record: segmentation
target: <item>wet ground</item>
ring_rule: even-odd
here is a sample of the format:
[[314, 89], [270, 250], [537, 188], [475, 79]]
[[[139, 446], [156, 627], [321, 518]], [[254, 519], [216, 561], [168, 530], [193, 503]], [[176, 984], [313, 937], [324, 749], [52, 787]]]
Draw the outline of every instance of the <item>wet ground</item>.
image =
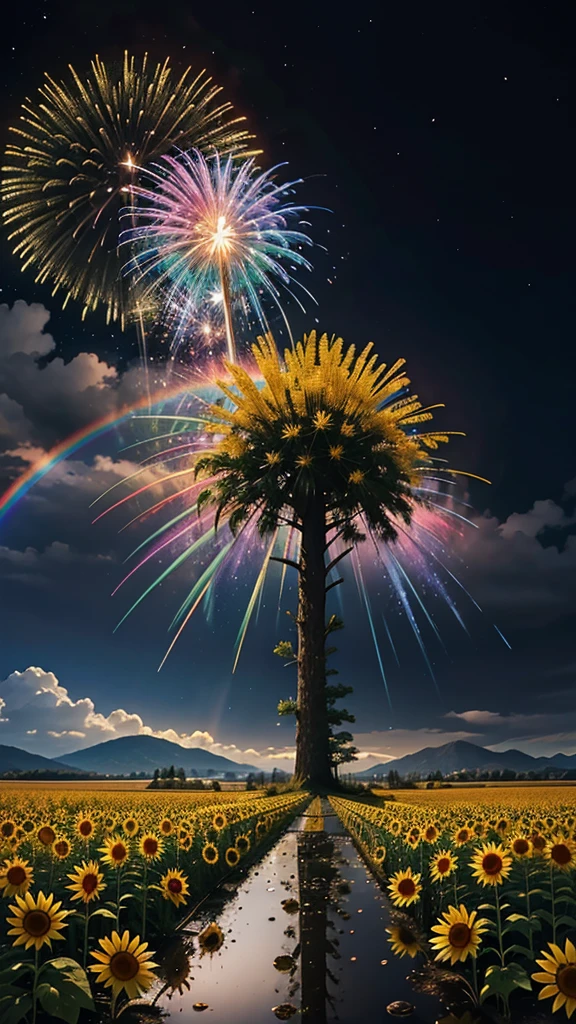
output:
[[405, 978], [413, 962], [394, 957], [387, 941], [388, 908], [385, 897], [337, 819], [331, 812], [323, 819], [324, 831], [304, 831], [306, 819], [299, 819], [266, 856], [251, 871], [216, 919], [225, 939], [218, 952], [200, 954], [197, 935], [207, 923], [206, 916], [188, 925], [182, 939], [190, 944], [189, 990], [160, 995], [158, 1003], [172, 1020], [193, 1021], [202, 1013], [215, 1024], [271, 1024], [277, 1019], [301, 1019], [310, 1024], [353, 1024], [392, 1021], [386, 1006], [400, 1000], [415, 1006], [409, 1018], [415, 1024], [430, 1024], [443, 1015], [434, 999], [415, 993]]

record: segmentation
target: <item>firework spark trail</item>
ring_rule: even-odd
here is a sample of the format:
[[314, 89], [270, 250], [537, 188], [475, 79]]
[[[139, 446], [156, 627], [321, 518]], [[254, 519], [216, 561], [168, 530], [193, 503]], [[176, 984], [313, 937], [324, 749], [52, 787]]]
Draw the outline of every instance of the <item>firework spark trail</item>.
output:
[[370, 602], [364, 582], [360, 560], [355, 549], [352, 553], [352, 563], [356, 579], [358, 590], [365, 606], [372, 638], [382, 679], [384, 684], [386, 694], [390, 710], [392, 710], [392, 703], [388, 685], [373, 619]]
[[276, 530], [273, 535], [264, 557], [258, 576], [251, 595], [235, 642], [234, 649], [235, 656], [231, 673], [235, 673], [239, 660], [246, 635], [254, 609], [255, 603], [263, 588], [269, 564], [278, 534], [278, 530]]

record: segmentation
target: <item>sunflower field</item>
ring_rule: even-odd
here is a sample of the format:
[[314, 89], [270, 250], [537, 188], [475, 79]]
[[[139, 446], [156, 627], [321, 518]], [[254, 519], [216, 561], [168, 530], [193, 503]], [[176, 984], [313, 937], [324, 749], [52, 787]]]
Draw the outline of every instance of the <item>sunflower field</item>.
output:
[[570, 789], [538, 789], [527, 798], [523, 790], [511, 790], [503, 801], [501, 791], [491, 789], [450, 800], [451, 791], [427, 791], [412, 801], [388, 801], [382, 806], [331, 796], [331, 804], [387, 890], [394, 909], [388, 940], [395, 955], [416, 960], [415, 976], [432, 992], [436, 977], [439, 987], [453, 985], [475, 1007], [485, 1004], [507, 1020], [516, 1001], [539, 998], [553, 1014], [571, 1017], [576, 1010], [576, 806]]
[[[60, 1019], [75, 1024], [83, 1011], [105, 1006], [106, 1020], [147, 991], [156, 981], [158, 965], [148, 947], [151, 939], [156, 949], [174, 932], [221, 879], [280, 833], [309, 798], [302, 792], [266, 797], [264, 793], [114, 792], [39, 791], [33, 787], [0, 793], [0, 1019], [3, 1024], [17, 1024], [21, 1020]], [[209, 924], [197, 941], [210, 952], [219, 940], [217, 924]]]

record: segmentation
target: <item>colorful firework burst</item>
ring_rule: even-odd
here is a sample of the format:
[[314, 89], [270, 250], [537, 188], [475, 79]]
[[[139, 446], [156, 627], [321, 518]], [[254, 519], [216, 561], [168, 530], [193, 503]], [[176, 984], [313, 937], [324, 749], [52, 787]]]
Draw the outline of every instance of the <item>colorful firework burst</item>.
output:
[[200, 306], [210, 297], [223, 305], [229, 361], [236, 362], [236, 352], [233, 325], [233, 304], [243, 303], [262, 324], [266, 325], [262, 299], [268, 299], [282, 311], [280, 285], [292, 295], [291, 284], [298, 284], [311, 299], [310, 293], [291, 276], [294, 268], [313, 269], [299, 249], [313, 244], [303, 231], [290, 229], [289, 222], [299, 219], [306, 208], [295, 204], [288, 199], [298, 181], [278, 185], [274, 180], [277, 167], [265, 172], [258, 172], [253, 157], [237, 164], [229, 157], [223, 161], [217, 153], [208, 160], [196, 150], [166, 157], [147, 172], [152, 188], [134, 185], [131, 192], [139, 203], [125, 210], [125, 216], [137, 224], [122, 233], [122, 243], [136, 243], [137, 251], [126, 265], [126, 270], [150, 278], [149, 295], [163, 287], [169, 305], [180, 307], [180, 328], [176, 333], [176, 343]]
[[147, 310], [138, 305], [134, 279], [128, 283], [121, 274], [122, 258], [118, 251], [119, 215], [138, 176], [138, 170], [179, 146], [234, 154], [246, 150], [252, 137], [243, 126], [244, 117], [232, 117], [232, 105], [219, 99], [220, 90], [203, 71], [193, 77], [190, 67], [177, 79], [167, 61], [153, 65], [146, 56], [139, 61], [125, 53], [121, 68], [108, 67], [97, 55], [85, 77], [69, 66], [70, 77], [60, 83], [47, 76], [37, 102], [25, 102], [19, 125], [10, 128], [17, 140], [8, 144], [2, 186], [5, 218], [15, 250], [25, 268], [34, 265], [37, 280], [65, 293], [64, 305], [71, 298], [82, 303], [84, 316], [103, 304], [109, 320], [124, 322], [127, 316], [141, 317]]

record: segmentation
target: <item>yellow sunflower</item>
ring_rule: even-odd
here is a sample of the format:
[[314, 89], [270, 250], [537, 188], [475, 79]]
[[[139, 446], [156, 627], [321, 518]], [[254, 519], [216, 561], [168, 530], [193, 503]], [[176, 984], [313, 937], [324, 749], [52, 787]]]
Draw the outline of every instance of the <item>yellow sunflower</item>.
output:
[[26, 893], [34, 881], [32, 868], [26, 860], [15, 857], [11, 860], [5, 860], [3, 866], [0, 866], [0, 887], [5, 897], [21, 896]]
[[242, 856], [246, 854], [251, 848], [251, 844], [249, 836], [245, 834], [238, 836], [236, 840], [235, 845], [237, 849]]
[[151, 833], [147, 833], [141, 837], [139, 844], [140, 851], [147, 861], [152, 861], [158, 859], [162, 856], [163, 850], [163, 840], [157, 836]]
[[66, 837], [58, 837], [52, 845], [52, 851], [55, 857], [59, 860], [65, 860], [70, 854], [72, 849], [72, 845]]
[[471, 859], [471, 865], [474, 869], [472, 874], [477, 880], [478, 884], [495, 886], [502, 884], [511, 872], [512, 859], [503, 846], [493, 844], [484, 844], [480, 850], [474, 853]]
[[139, 830], [139, 824], [137, 820], [133, 817], [129, 817], [124, 820], [123, 825], [123, 829], [126, 835], [132, 838], [136, 836]]
[[440, 882], [451, 874], [456, 869], [458, 862], [458, 858], [448, 850], [444, 851], [440, 850], [430, 859], [430, 873], [433, 881]]
[[52, 826], [48, 824], [43, 824], [37, 829], [36, 837], [40, 843], [42, 845], [46, 847], [52, 846], [56, 838], [56, 833]]
[[424, 829], [423, 836], [424, 841], [430, 844], [433, 844], [437, 842], [439, 837], [439, 830], [434, 824], [430, 824]]
[[515, 858], [520, 859], [531, 857], [532, 853], [532, 845], [529, 839], [521, 835], [517, 835], [511, 839], [509, 845], [510, 851]]
[[536, 854], [543, 854], [545, 850], [547, 845], [547, 840], [540, 832], [536, 831], [531, 834], [530, 839], [532, 847]]
[[170, 818], [163, 818], [160, 823], [159, 828], [160, 831], [163, 836], [167, 836], [173, 833], [174, 827], [173, 823]]
[[186, 834], [179, 837], [178, 844], [180, 848], [186, 852], [190, 850], [193, 841], [191, 834]]
[[83, 841], [88, 842], [93, 837], [96, 827], [95, 821], [88, 815], [83, 814], [78, 817], [76, 825], [76, 833]]
[[390, 894], [390, 898], [396, 906], [408, 906], [418, 901], [422, 887], [420, 883], [421, 878], [420, 874], [413, 874], [410, 866], [404, 871], [398, 871], [392, 877], [388, 887]]
[[471, 841], [474, 837], [474, 832], [466, 826], [464, 826], [457, 829], [454, 833], [453, 838], [456, 845], [460, 846], [465, 845]]
[[218, 862], [219, 856], [219, 852], [217, 847], [212, 843], [208, 843], [203, 846], [202, 852], [202, 856], [205, 862], [209, 864], [214, 864]]
[[382, 864], [386, 857], [386, 847], [383, 845], [378, 845], [374, 850], [372, 854], [372, 860], [377, 864]]
[[225, 853], [225, 858], [226, 862], [229, 867], [235, 867], [239, 863], [240, 857], [240, 853], [236, 847], [229, 847]]
[[186, 896], [189, 895], [188, 879], [180, 870], [170, 869], [160, 880], [160, 885], [164, 899], [169, 900], [176, 906], [182, 905], [186, 903]]
[[15, 822], [10, 819], [6, 819], [0, 823], [0, 838], [4, 840], [11, 839], [15, 835], [17, 827]]
[[103, 878], [103, 873], [99, 871], [99, 866], [98, 862], [94, 861], [87, 862], [83, 861], [81, 866], [75, 865], [73, 873], [68, 874], [68, 878], [71, 880], [72, 884], [65, 887], [75, 895], [71, 896], [72, 901], [81, 900], [86, 904], [100, 897], [100, 892], [105, 888], [105, 884], [102, 884]]
[[553, 867], [563, 872], [567, 872], [576, 868], [576, 843], [571, 839], [563, 835], [557, 834], [551, 838], [549, 842], [544, 849], [544, 855]]
[[115, 998], [124, 990], [129, 999], [136, 999], [151, 987], [155, 979], [153, 969], [159, 965], [147, 958], [153, 955], [148, 949], [148, 942], [140, 942], [140, 935], [131, 939], [127, 929], [121, 937], [117, 931], [113, 931], [110, 937], [105, 937], [99, 940], [101, 950], [92, 951], [91, 956], [99, 962], [88, 969], [97, 974], [96, 982], [103, 983], [106, 988], [111, 988]]
[[555, 997], [552, 1007], [552, 1014], [564, 1007], [567, 1017], [570, 1018], [576, 1009], [576, 948], [570, 940], [566, 938], [564, 951], [557, 945], [549, 943], [550, 952], [544, 950], [540, 952], [544, 959], [535, 961], [543, 971], [532, 974], [532, 980], [544, 985], [538, 996], [539, 1000]]
[[218, 830], [222, 830], [228, 823], [227, 819], [225, 814], [221, 812], [217, 812], [212, 819], [212, 823], [214, 827]]
[[127, 861], [129, 854], [129, 850], [127, 845], [122, 838], [118, 836], [105, 838], [104, 845], [98, 849], [103, 855], [102, 859], [107, 866], [118, 868], [122, 867]]
[[62, 939], [61, 930], [66, 926], [65, 919], [71, 911], [60, 910], [61, 902], [54, 903], [54, 895], [50, 894], [46, 898], [41, 890], [35, 898], [28, 891], [23, 897], [16, 895], [16, 905], [9, 905], [9, 910], [15, 916], [6, 918], [8, 924], [12, 925], [7, 934], [16, 936], [13, 946], [25, 945], [26, 950], [33, 946], [38, 951], [45, 944], [51, 947], [51, 939]]
[[459, 961], [465, 961], [469, 955], [476, 958], [482, 935], [486, 930], [489, 923], [482, 919], [477, 920], [477, 911], [468, 912], [462, 903], [458, 909], [452, 906], [442, 914], [438, 924], [432, 926], [432, 931], [438, 933], [431, 941], [431, 945], [436, 951], [435, 959], [441, 961], [449, 960], [452, 966]]
[[390, 937], [388, 940], [392, 947], [394, 954], [402, 957], [406, 955], [413, 959], [423, 948], [422, 940], [415, 923], [407, 915], [403, 916], [401, 922], [393, 923], [391, 927], [386, 929]]
[[211, 955], [220, 949], [224, 941], [224, 935], [222, 931], [216, 923], [211, 923], [202, 931], [198, 937], [198, 941], [201, 949], [201, 954], [209, 953]]

